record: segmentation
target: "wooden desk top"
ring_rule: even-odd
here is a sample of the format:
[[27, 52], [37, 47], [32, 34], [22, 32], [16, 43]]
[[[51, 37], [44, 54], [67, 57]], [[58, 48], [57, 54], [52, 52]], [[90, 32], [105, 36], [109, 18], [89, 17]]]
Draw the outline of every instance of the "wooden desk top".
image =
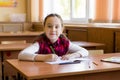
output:
[[97, 66], [91, 63], [90, 67], [89, 68], [87, 67], [81, 67], [81, 65], [80, 64], [76, 64], [60, 65], [55, 64], [53, 65], [42, 62], [34, 62], [24, 61], [20, 61], [17, 59], [10, 59], [6, 61], [15, 68], [21, 73], [28, 79], [38, 79], [45, 78], [63, 76], [73, 75], [84, 74], [95, 73], [102, 72], [111, 71], [120, 70], [120, 64], [111, 63], [103, 62], [99, 61], [103, 58], [105, 58], [113, 56], [120, 56], [120, 53], [116, 53], [112, 54], [104, 54], [94, 55], [90, 55], [90, 58], [98, 64]]
[[17, 50], [21, 50], [29, 46], [31, 43], [18, 43], [14, 44], [0, 44], [0, 51], [4, 51]]
[[0, 36], [37, 36], [41, 34], [43, 32], [15, 32], [17, 33], [9, 32], [2, 32], [1, 31]]
[[[15, 50], [21, 50], [27, 47], [31, 44], [33, 43], [19, 43], [21, 44], [18, 43], [16, 44], [0, 44], [0, 51], [4, 51]], [[84, 42], [81, 41], [77, 42], [72, 42], [79, 45], [83, 47], [92, 47], [103, 46], [104, 44], [97, 43], [89, 42]]]
[[79, 41], [71, 41], [74, 43], [78, 45], [86, 48], [89, 47], [96, 47], [101, 46], [105, 46], [105, 44], [92, 42]]

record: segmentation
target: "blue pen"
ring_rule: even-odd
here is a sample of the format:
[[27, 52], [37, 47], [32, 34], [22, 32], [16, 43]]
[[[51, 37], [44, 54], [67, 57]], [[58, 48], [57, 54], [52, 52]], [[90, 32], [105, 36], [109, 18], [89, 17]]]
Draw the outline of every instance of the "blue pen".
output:
[[70, 64], [76, 64], [81, 62], [81, 60], [76, 60], [72, 62], [69, 62], [59, 63], [59, 65]]

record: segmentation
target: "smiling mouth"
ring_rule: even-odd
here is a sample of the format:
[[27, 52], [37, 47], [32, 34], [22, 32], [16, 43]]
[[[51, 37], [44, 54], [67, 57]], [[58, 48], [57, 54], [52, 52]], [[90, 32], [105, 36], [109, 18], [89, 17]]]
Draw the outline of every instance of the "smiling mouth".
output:
[[52, 35], [56, 35], [54, 34], [49, 34]]

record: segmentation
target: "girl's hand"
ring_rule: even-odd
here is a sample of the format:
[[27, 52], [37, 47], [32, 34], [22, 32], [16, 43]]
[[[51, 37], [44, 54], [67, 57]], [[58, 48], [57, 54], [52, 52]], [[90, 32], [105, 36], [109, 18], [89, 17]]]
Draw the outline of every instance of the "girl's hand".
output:
[[76, 58], [76, 54], [67, 54], [63, 56], [62, 57], [61, 59], [63, 60], [66, 60], [74, 58]]
[[59, 57], [55, 54], [47, 54], [46, 57], [45, 61], [56, 61], [58, 58]]
[[67, 54], [61, 57], [62, 60], [66, 60], [70, 59], [72, 55], [71, 54]]

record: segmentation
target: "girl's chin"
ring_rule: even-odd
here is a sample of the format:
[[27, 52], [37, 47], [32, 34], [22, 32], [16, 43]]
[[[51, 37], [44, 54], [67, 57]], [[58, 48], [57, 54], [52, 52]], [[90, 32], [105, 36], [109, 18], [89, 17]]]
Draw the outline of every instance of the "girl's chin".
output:
[[57, 38], [57, 36], [50, 36], [51, 39]]
[[59, 38], [57, 38], [50, 38], [50, 40], [55, 40]]
[[59, 38], [50, 38], [51, 41], [55, 41]]
[[57, 40], [59, 38], [56, 36], [49, 36], [49, 39], [52, 40]]

